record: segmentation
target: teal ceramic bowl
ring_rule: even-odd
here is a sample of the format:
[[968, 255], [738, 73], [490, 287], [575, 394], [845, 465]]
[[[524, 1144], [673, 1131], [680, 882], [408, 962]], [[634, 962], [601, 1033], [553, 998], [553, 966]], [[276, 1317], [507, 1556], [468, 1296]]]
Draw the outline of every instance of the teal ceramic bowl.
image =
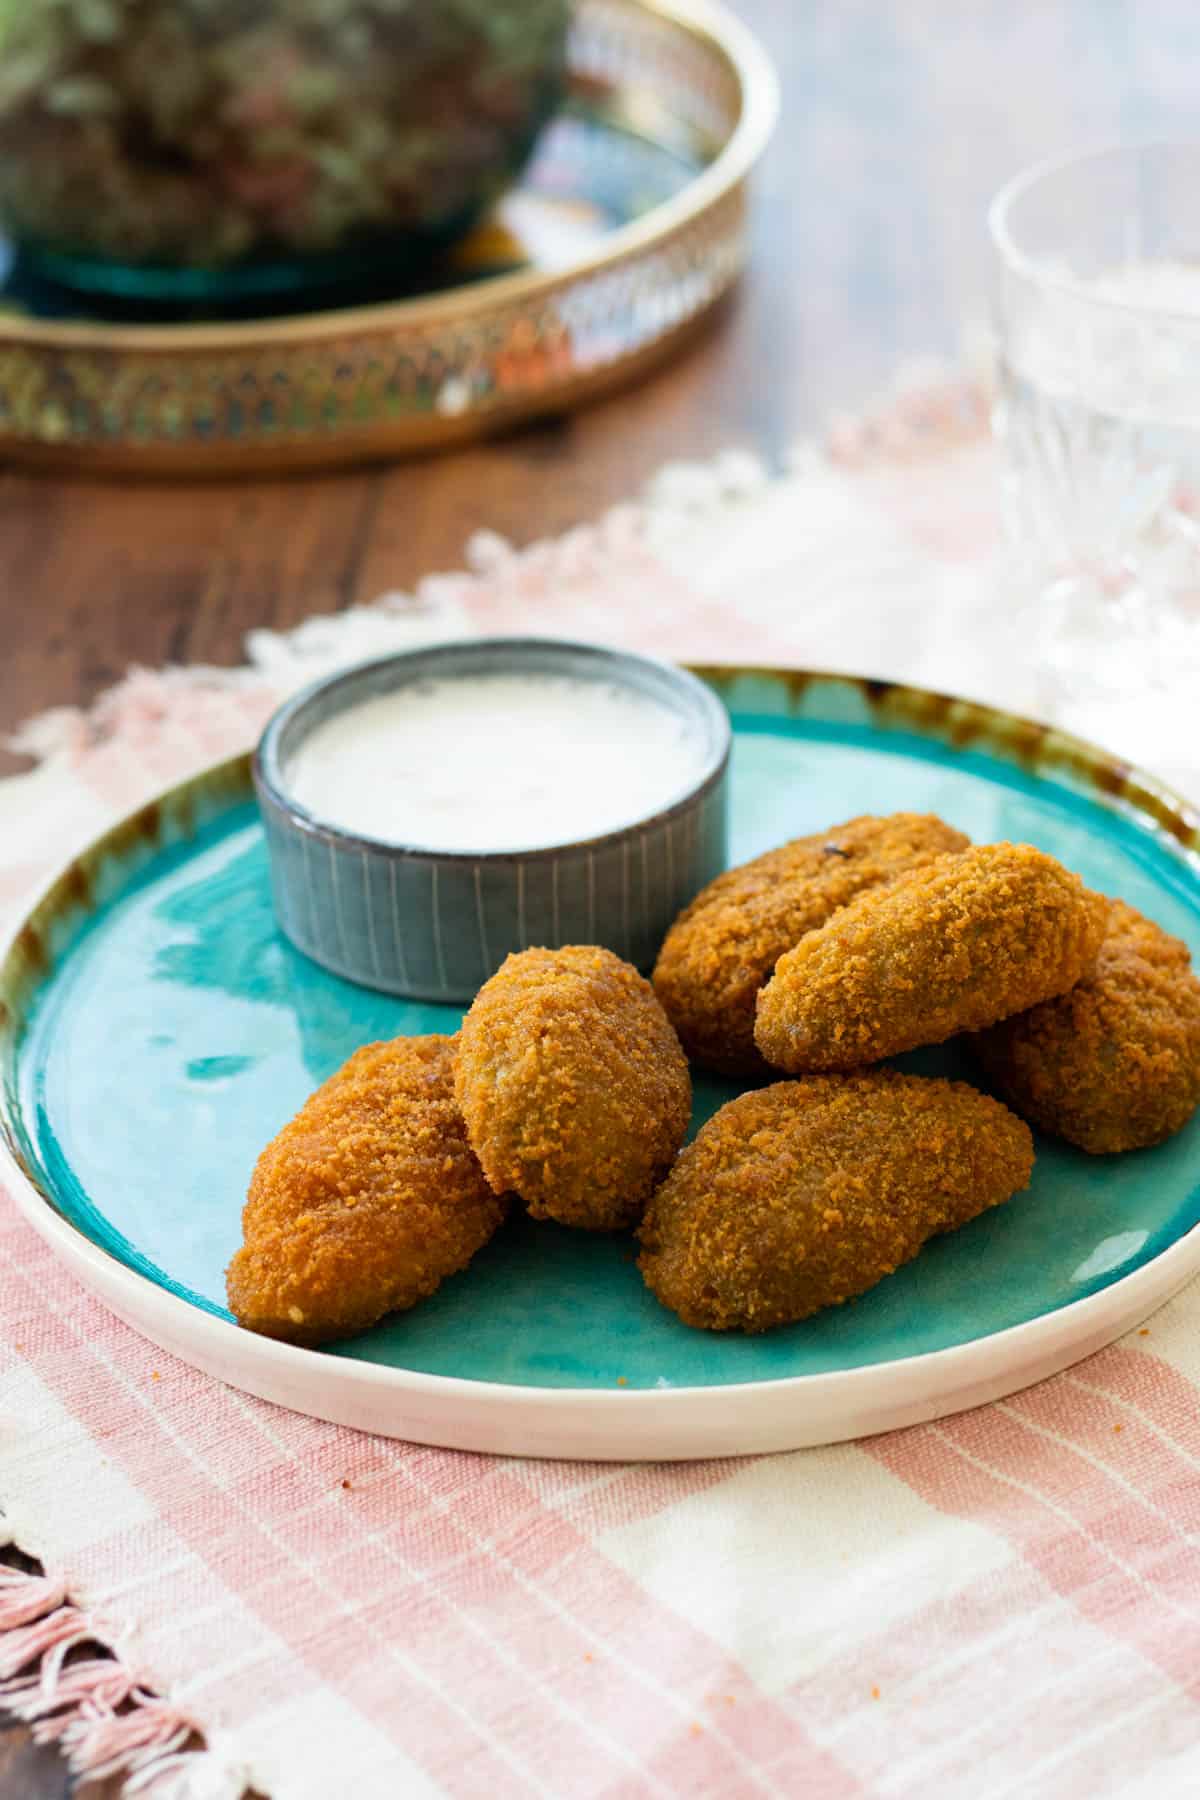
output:
[[[241, 1332], [224, 1313], [223, 1267], [238, 1244], [241, 1203], [257, 1151], [359, 1043], [395, 1034], [455, 1030], [461, 1009], [406, 1001], [344, 982], [295, 951], [275, 926], [265, 843], [244, 757], [189, 782], [104, 837], [63, 874], [29, 915], [0, 965], [0, 1118], [6, 1149], [0, 1178], [70, 1270], [148, 1338], [238, 1387], [328, 1419], [421, 1441], [533, 1455], [660, 1458], [775, 1450], [878, 1431], [975, 1405], [1048, 1375], [1133, 1327], [1200, 1268], [1200, 1119], [1158, 1149], [1099, 1159], [1040, 1138], [1032, 1188], [916, 1258], [855, 1303], [755, 1339], [692, 1332], [659, 1306], [639, 1280], [631, 1242], [513, 1219], [467, 1270], [423, 1306], [327, 1352], [306, 1351]], [[795, 673], [711, 668], [702, 674], [733, 718], [731, 859], [867, 811], [934, 810], [978, 840], [1025, 839], [1059, 856], [1099, 890], [1122, 895], [1200, 952], [1200, 822], [1184, 802], [1150, 779], [1072, 739], [983, 708], [890, 685]], [[905, 1060], [910, 1067], [973, 1074], [954, 1044]], [[735, 1091], [731, 1084], [698, 1077], [694, 1127]]]

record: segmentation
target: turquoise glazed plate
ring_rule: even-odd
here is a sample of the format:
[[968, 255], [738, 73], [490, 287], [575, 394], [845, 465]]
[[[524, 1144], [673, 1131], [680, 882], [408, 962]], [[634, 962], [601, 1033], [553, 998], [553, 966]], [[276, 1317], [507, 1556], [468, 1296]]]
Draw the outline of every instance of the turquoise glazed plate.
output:
[[[855, 1303], [757, 1339], [705, 1334], [684, 1327], [643, 1289], [628, 1238], [597, 1238], [517, 1219], [431, 1301], [327, 1352], [306, 1351], [241, 1332], [223, 1309], [223, 1269], [239, 1241], [240, 1208], [256, 1154], [310, 1092], [365, 1040], [457, 1028], [460, 1013], [357, 989], [292, 951], [273, 924], [264, 846], [243, 757], [194, 778], [103, 837], [53, 884], [18, 932], [0, 968], [0, 1177], [71, 1270], [131, 1325], [183, 1359], [245, 1390], [318, 1416], [391, 1435], [477, 1450], [569, 1457], [667, 1458], [786, 1449], [900, 1426], [992, 1399], [1067, 1366], [1136, 1324], [1200, 1268], [1200, 1117], [1164, 1147], [1102, 1160], [1042, 1139], [1032, 1189], [924, 1253]], [[1082, 743], [978, 706], [884, 684], [793, 671], [700, 670], [728, 705], [735, 725], [730, 852], [735, 860], [862, 812], [935, 811], [979, 841], [1021, 839], [1054, 853], [1100, 890], [1121, 895], [1200, 951], [1200, 819], [1160, 785]], [[955, 1046], [905, 1059], [914, 1068], [970, 1074], [965, 1057]], [[699, 1077], [695, 1124], [737, 1089]]]

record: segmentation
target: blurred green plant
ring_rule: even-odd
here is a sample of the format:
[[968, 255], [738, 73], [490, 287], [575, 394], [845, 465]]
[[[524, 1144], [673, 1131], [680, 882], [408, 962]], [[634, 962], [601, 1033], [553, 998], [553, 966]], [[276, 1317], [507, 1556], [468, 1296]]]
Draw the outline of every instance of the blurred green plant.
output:
[[0, 0], [0, 219], [23, 241], [124, 262], [220, 268], [250, 256], [333, 253], [348, 241], [392, 234], [436, 232], [449, 221], [465, 226], [510, 182], [557, 94], [564, 61], [569, 0]]

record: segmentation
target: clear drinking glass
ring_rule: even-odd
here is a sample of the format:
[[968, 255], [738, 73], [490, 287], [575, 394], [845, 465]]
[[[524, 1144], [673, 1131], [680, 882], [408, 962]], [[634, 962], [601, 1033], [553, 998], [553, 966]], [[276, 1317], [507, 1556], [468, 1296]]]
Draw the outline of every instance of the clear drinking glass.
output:
[[1027, 654], [1038, 661], [1046, 709], [1078, 715], [1137, 707], [1155, 722], [1155, 739], [1193, 726], [1200, 681], [1200, 144], [1153, 144], [1109, 149], [1059, 160], [1019, 175], [994, 201], [989, 222], [1001, 269], [997, 429], [1007, 449], [1006, 501], [1010, 541], [1028, 608]]

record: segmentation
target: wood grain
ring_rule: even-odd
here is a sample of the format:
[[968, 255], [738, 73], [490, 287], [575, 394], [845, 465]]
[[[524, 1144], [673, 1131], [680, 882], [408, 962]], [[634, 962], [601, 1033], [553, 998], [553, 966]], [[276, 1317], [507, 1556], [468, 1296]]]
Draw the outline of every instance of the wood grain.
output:
[[[795, 440], [876, 391], [905, 356], [954, 353], [962, 321], [980, 317], [987, 304], [988, 252], [982, 214], [991, 192], [1020, 165], [1078, 143], [1145, 134], [1192, 136], [1200, 72], [1200, 13], [1186, 0], [740, 0], [737, 10], [759, 31], [781, 69], [783, 121], [759, 183], [753, 272], [702, 344], [635, 392], [466, 453], [361, 474], [177, 488], [0, 474], [0, 733], [44, 707], [86, 703], [134, 663], [238, 662], [247, 629], [288, 626], [460, 564], [466, 537], [485, 526], [519, 542], [562, 531], [639, 488], [664, 461], [746, 444], [777, 464]], [[45, 1800], [68, 1791], [62, 1766], [14, 1727], [0, 1735], [0, 1791], [7, 1800]]]

